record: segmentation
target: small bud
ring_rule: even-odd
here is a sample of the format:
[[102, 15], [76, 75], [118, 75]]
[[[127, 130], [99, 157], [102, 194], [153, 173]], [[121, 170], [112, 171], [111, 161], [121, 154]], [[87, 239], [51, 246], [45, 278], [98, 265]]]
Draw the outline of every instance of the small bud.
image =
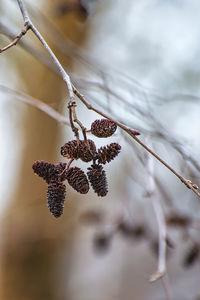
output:
[[59, 178], [59, 176], [65, 168], [66, 167], [66, 163], [62, 163], [62, 162], [55, 164], [43, 161], [36, 161], [32, 166], [34, 173], [43, 178], [48, 184], [55, 181], [62, 181], [65, 179]]
[[104, 171], [102, 166], [100, 165], [93, 164], [92, 166], [88, 168], [88, 170], [87, 174], [90, 182], [92, 186], [92, 187], [97, 195], [102, 197], [105, 196], [106, 196], [107, 192], [108, 192], [106, 175], [105, 171]]
[[117, 128], [117, 126], [113, 121], [106, 119], [102, 119], [100, 120], [96, 120], [92, 123], [91, 128], [91, 133], [96, 136], [102, 138], [104, 138], [109, 137], [113, 135]]
[[48, 208], [53, 216], [57, 218], [61, 216], [63, 212], [65, 196], [66, 194], [66, 188], [64, 184], [58, 182], [54, 182], [49, 185], [47, 191], [47, 202]]
[[100, 148], [97, 153], [95, 159], [97, 159], [99, 164], [104, 164], [111, 161], [112, 160], [118, 155], [121, 149], [121, 146], [117, 143], [111, 143], [111, 144]]
[[80, 168], [76, 167], [72, 167], [67, 171], [65, 173], [65, 177], [68, 181], [69, 185], [73, 187], [76, 191], [82, 194], [86, 194], [89, 190], [89, 183], [87, 178], [85, 174]]

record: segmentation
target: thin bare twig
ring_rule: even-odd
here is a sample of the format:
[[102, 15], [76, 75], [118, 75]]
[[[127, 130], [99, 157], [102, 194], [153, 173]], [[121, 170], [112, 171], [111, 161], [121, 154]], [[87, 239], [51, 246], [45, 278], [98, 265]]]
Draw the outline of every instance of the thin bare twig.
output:
[[68, 105], [69, 113], [69, 117], [71, 128], [74, 133], [75, 136], [78, 141], [79, 139], [79, 133], [78, 128], [74, 125], [73, 114], [72, 107], [73, 109], [74, 101], [69, 101]]
[[199, 197], [200, 197], [200, 192], [197, 191], [198, 187], [189, 180], [185, 179], [160, 157], [145, 144], [136, 136], [140, 134], [137, 130], [133, 129], [132, 129], [117, 121], [113, 119], [109, 116], [98, 109], [94, 107], [86, 101], [85, 97], [73, 86], [73, 89], [75, 94], [88, 109], [93, 111], [106, 118], [111, 120], [122, 129], [126, 132], [138, 143], [148, 152], [164, 165], [167, 168], [183, 183], [190, 189]]
[[12, 42], [6, 46], [0, 49], [0, 53], [1, 53], [9, 49], [17, 44], [26, 33], [29, 29], [29, 28], [27, 25], [16, 37], [13, 42]]
[[151, 276], [150, 281], [152, 282], [157, 280], [164, 276], [166, 272], [166, 246], [167, 230], [164, 216], [161, 204], [156, 191], [156, 186], [154, 178], [154, 163], [152, 157], [148, 154], [147, 159], [148, 182], [147, 192], [149, 196], [152, 201], [152, 204], [155, 212], [158, 225], [159, 239], [159, 248], [158, 263], [158, 267], [156, 273]]
[[69, 126], [69, 123], [66, 118], [61, 114], [48, 105], [43, 102], [24, 93], [17, 91], [6, 86], [2, 84], [0, 84], [0, 91], [4, 92], [5, 93], [13, 95], [20, 101], [30, 105], [42, 111], [58, 122]]
[[167, 300], [171, 300], [172, 299], [171, 294], [171, 292], [167, 275], [166, 264], [166, 248], [167, 232], [167, 228], [164, 215], [160, 201], [156, 189], [156, 185], [154, 171], [154, 162], [152, 158], [152, 156], [148, 155], [147, 157], [147, 161], [148, 181], [147, 192], [152, 202], [152, 203], [155, 213], [158, 225], [158, 263], [157, 270], [150, 278], [150, 282], [153, 282], [157, 280], [161, 279], [163, 285]]
[[40, 41], [50, 55], [55, 65], [56, 65], [60, 72], [64, 81], [67, 85], [69, 93], [70, 99], [70, 100], [74, 100], [74, 95], [72, 86], [70, 78], [57, 58], [45, 40], [37, 29], [33, 24], [32, 21], [31, 21], [25, 6], [22, 0], [17, 0], [17, 1], [23, 17], [24, 19], [24, 26], [28, 26]]

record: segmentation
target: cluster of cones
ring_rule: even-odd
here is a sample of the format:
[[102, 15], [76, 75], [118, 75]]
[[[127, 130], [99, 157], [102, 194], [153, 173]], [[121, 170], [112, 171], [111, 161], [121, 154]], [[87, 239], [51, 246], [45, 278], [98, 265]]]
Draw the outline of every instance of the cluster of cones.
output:
[[[73, 140], [66, 143], [61, 147], [61, 155], [69, 159], [70, 164], [68, 164], [61, 162], [54, 164], [43, 161], [36, 161], [32, 166], [34, 173], [43, 178], [48, 185], [47, 194], [47, 199], [48, 207], [52, 215], [57, 218], [63, 214], [64, 202], [66, 194], [66, 187], [63, 183], [63, 181], [67, 180], [69, 185], [75, 189], [78, 193], [85, 194], [89, 191], [89, 181], [96, 194], [101, 197], [106, 196], [108, 191], [106, 175], [102, 165], [108, 163], [112, 160], [119, 154], [121, 147], [118, 143], [112, 143], [106, 146], [96, 149], [95, 143], [92, 140], [89, 139], [85, 140]], [[94, 121], [91, 126], [91, 133], [96, 136], [101, 138], [110, 137], [116, 131], [117, 127], [115, 123], [106, 119]], [[87, 176], [83, 170], [78, 167], [69, 167], [72, 161], [79, 159], [85, 162], [93, 161], [93, 164], [88, 169]]]

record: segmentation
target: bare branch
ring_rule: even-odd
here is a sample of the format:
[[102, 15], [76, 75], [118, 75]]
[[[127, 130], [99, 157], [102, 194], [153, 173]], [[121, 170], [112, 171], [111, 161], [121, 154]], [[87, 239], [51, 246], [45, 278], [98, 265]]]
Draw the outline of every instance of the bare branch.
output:
[[24, 4], [22, 0], [17, 0], [19, 6], [23, 17], [24, 19], [24, 25], [29, 27], [40, 41], [50, 55], [55, 65], [56, 65], [60, 72], [64, 81], [67, 85], [69, 93], [70, 99], [70, 100], [74, 100], [74, 95], [72, 86], [70, 78], [57, 58], [45, 40], [40, 33], [33, 24], [29, 17], [28, 13]]
[[1, 53], [9, 49], [14, 46], [21, 40], [22, 36], [24, 36], [28, 30], [29, 28], [30, 27], [25, 27], [16, 37], [13, 42], [12, 42], [6, 46], [0, 49], [0, 53]]
[[20, 101], [28, 104], [42, 111], [49, 116], [54, 119], [58, 122], [69, 126], [69, 124], [67, 120], [63, 115], [59, 113], [51, 107], [43, 102], [30, 96], [26, 94], [15, 90], [3, 85], [4, 84], [0, 84], [0, 90], [5, 93], [13, 95]]

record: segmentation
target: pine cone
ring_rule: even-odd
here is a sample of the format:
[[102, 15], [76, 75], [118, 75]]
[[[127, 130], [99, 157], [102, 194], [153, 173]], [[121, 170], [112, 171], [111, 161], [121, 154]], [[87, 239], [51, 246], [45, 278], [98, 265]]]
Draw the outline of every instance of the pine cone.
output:
[[100, 120], [95, 120], [91, 125], [91, 133], [94, 135], [98, 137], [103, 138], [109, 137], [113, 135], [117, 128], [117, 126], [113, 121], [106, 119], [102, 119]]
[[106, 175], [105, 171], [104, 171], [102, 166], [100, 165], [92, 164], [94, 165], [90, 165], [92, 166], [88, 168], [88, 170], [87, 174], [90, 182], [92, 186], [92, 187], [97, 195], [102, 197], [105, 196], [106, 196], [107, 192], [108, 192]]
[[97, 159], [99, 164], [104, 164], [111, 161], [112, 160], [118, 155], [121, 149], [121, 146], [117, 143], [111, 143], [111, 144], [100, 148], [97, 153], [95, 159]]
[[82, 194], [86, 194], [89, 190], [89, 183], [87, 178], [85, 174], [80, 168], [76, 167], [72, 167], [67, 171], [65, 172], [65, 176], [68, 181], [69, 185], [73, 187], [76, 191]]
[[57, 218], [61, 216], [63, 212], [65, 196], [66, 196], [66, 188], [64, 184], [58, 182], [54, 182], [49, 185], [47, 191], [47, 202], [48, 208], [53, 216]]
[[54, 181], [61, 181], [65, 180], [63, 178], [59, 178], [59, 176], [65, 168], [66, 167], [66, 163], [62, 163], [62, 162], [55, 164], [43, 161], [36, 161], [32, 166], [34, 173], [43, 178], [48, 184]]
[[79, 146], [79, 150], [78, 151], [80, 159], [85, 162], [88, 162], [94, 159], [94, 156], [96, 152], [96, 148], [95, 144], [92, 140], [88, 139], [87, 141], [79, 141], [81, 142]]
[[70, 141], [64, 144], [61, 148], [61, 155], [68, 158], [78, 159], [79, 157], [79, 151], [78, 153], [79, 145], [80, 141], [76, 140], [71, 140], [73, 141]]

